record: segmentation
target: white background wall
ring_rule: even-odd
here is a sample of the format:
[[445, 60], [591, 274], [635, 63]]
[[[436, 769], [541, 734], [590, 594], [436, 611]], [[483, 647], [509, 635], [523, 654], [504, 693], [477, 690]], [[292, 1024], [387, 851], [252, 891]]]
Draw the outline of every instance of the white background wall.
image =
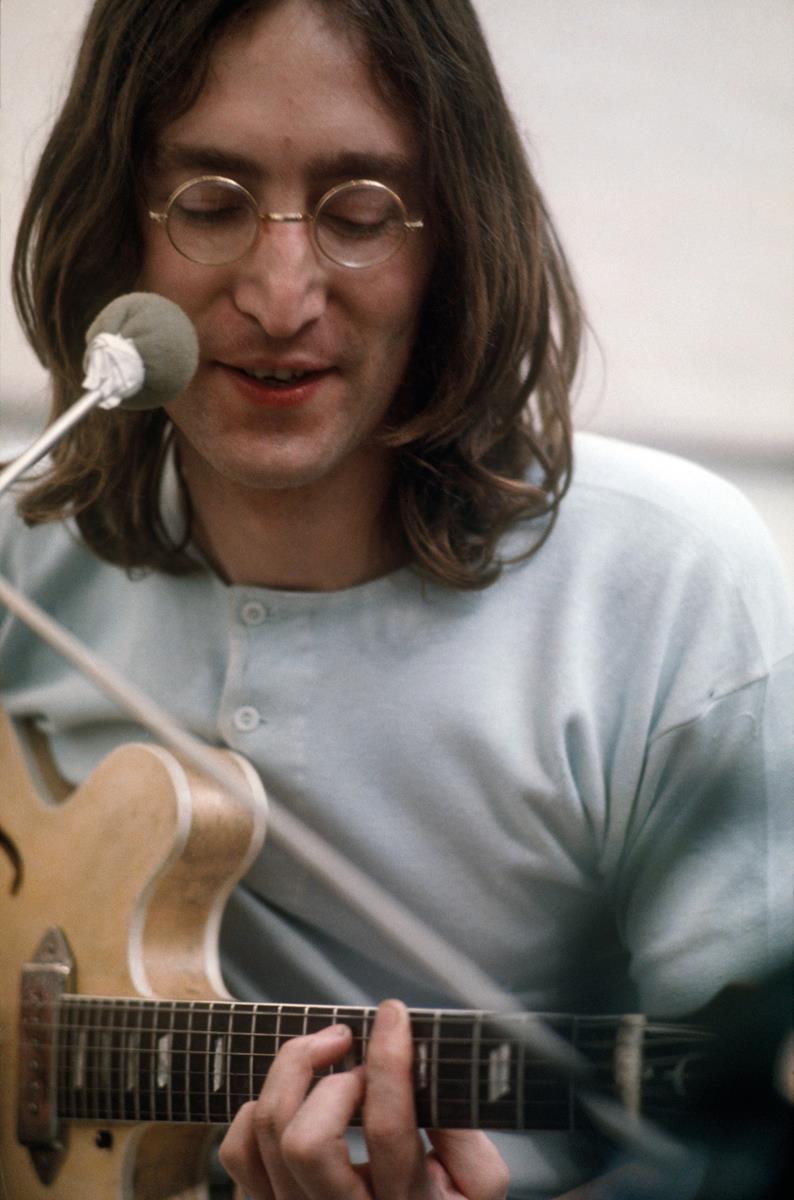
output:
[[[792, 453], [794, 449], [794, 138], [794, 7], [789, 0], [476, 0], [492, 49], [576, 271], [598, 341], [592, 341], [577, 410], [579, 424], [678, 451], [714, 467], [744, 488], [764, 514], [794, 574]], [[2, 0], [2, 145], [0, 343], [0, 447], [19, 444], [43, 421], [44, 378], [20, 337], [10, 303], [6, 278], [20, 199], [63, 85], [87, 5], [86, 0]]]

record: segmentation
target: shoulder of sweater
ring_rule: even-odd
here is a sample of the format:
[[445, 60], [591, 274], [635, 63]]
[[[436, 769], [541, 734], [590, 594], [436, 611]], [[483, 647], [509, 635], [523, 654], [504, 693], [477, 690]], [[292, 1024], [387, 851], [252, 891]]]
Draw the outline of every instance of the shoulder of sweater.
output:
[[746, 496], [735, 485], [698, 464], [669, 453], [589, 433], [576, 435], [573, 482], [568, 496], [563, 500], [561, 525], [587, 525], [622, 541], [626, 550], [651, 553], [675, 548], [685, 558], [704, 558], [740, 577], [755, 569], [782, 578], [782, 568], [768, 529]]

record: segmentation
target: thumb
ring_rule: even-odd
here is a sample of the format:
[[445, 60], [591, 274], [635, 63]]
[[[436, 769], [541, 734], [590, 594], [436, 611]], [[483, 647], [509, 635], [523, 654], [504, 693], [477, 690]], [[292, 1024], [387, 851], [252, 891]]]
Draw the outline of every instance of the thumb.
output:
[[510, 1180], [507, 1165], [490, 1139], [481, 1131], [436, 1129], [426, 1131], [436, 1155], [459, 1192], [469, 1200], [505, 1200]]

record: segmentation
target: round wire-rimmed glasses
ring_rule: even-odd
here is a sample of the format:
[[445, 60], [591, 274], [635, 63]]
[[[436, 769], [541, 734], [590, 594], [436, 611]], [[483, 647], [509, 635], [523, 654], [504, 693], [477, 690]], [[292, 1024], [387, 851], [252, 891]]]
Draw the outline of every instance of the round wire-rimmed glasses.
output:
[[163, 212], [149, 211], [150, 218], [163, 225], [174, 248], [187, 259], [203, 265], [227, 265], [241, 259], [254, 245], [263, 222], [289, 223], [298, 222], [308, 223], [313, 241], [319, 252], [335, 264], [354, 269], [378, 265], [393, 257], [410, 232], [424, 228], [422, 219], [410, 220], [400, 196], [382, 182], [365, 179], [352, 180], [332, 187], [320, 199], [313, 212], [262, 212], [250, 192], [234, 180], [221, 176], [202, 176], [183, 183], [170, 194]]

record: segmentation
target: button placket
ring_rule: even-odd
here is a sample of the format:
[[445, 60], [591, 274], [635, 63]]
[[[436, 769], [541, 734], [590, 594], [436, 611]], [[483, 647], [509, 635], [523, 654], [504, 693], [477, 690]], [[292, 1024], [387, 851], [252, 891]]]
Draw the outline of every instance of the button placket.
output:
[[[235, 606], [235, 613], [238, 627], [253, 628], [263, 625], [269, 614], [265, 605], [257, 598], [241, 599]], [[265, 719], [257, 708], [250, 704], [239, 704], [230, 714], [230, 725], [236, 733], [250, 734], [265, 723]], [[241, 668], [248, 652], [242, 648], [247, 643], [243, 634], [242, 641], [238, 641], [238, 649], [242, 654], [242, 659], [238, 659]]]

